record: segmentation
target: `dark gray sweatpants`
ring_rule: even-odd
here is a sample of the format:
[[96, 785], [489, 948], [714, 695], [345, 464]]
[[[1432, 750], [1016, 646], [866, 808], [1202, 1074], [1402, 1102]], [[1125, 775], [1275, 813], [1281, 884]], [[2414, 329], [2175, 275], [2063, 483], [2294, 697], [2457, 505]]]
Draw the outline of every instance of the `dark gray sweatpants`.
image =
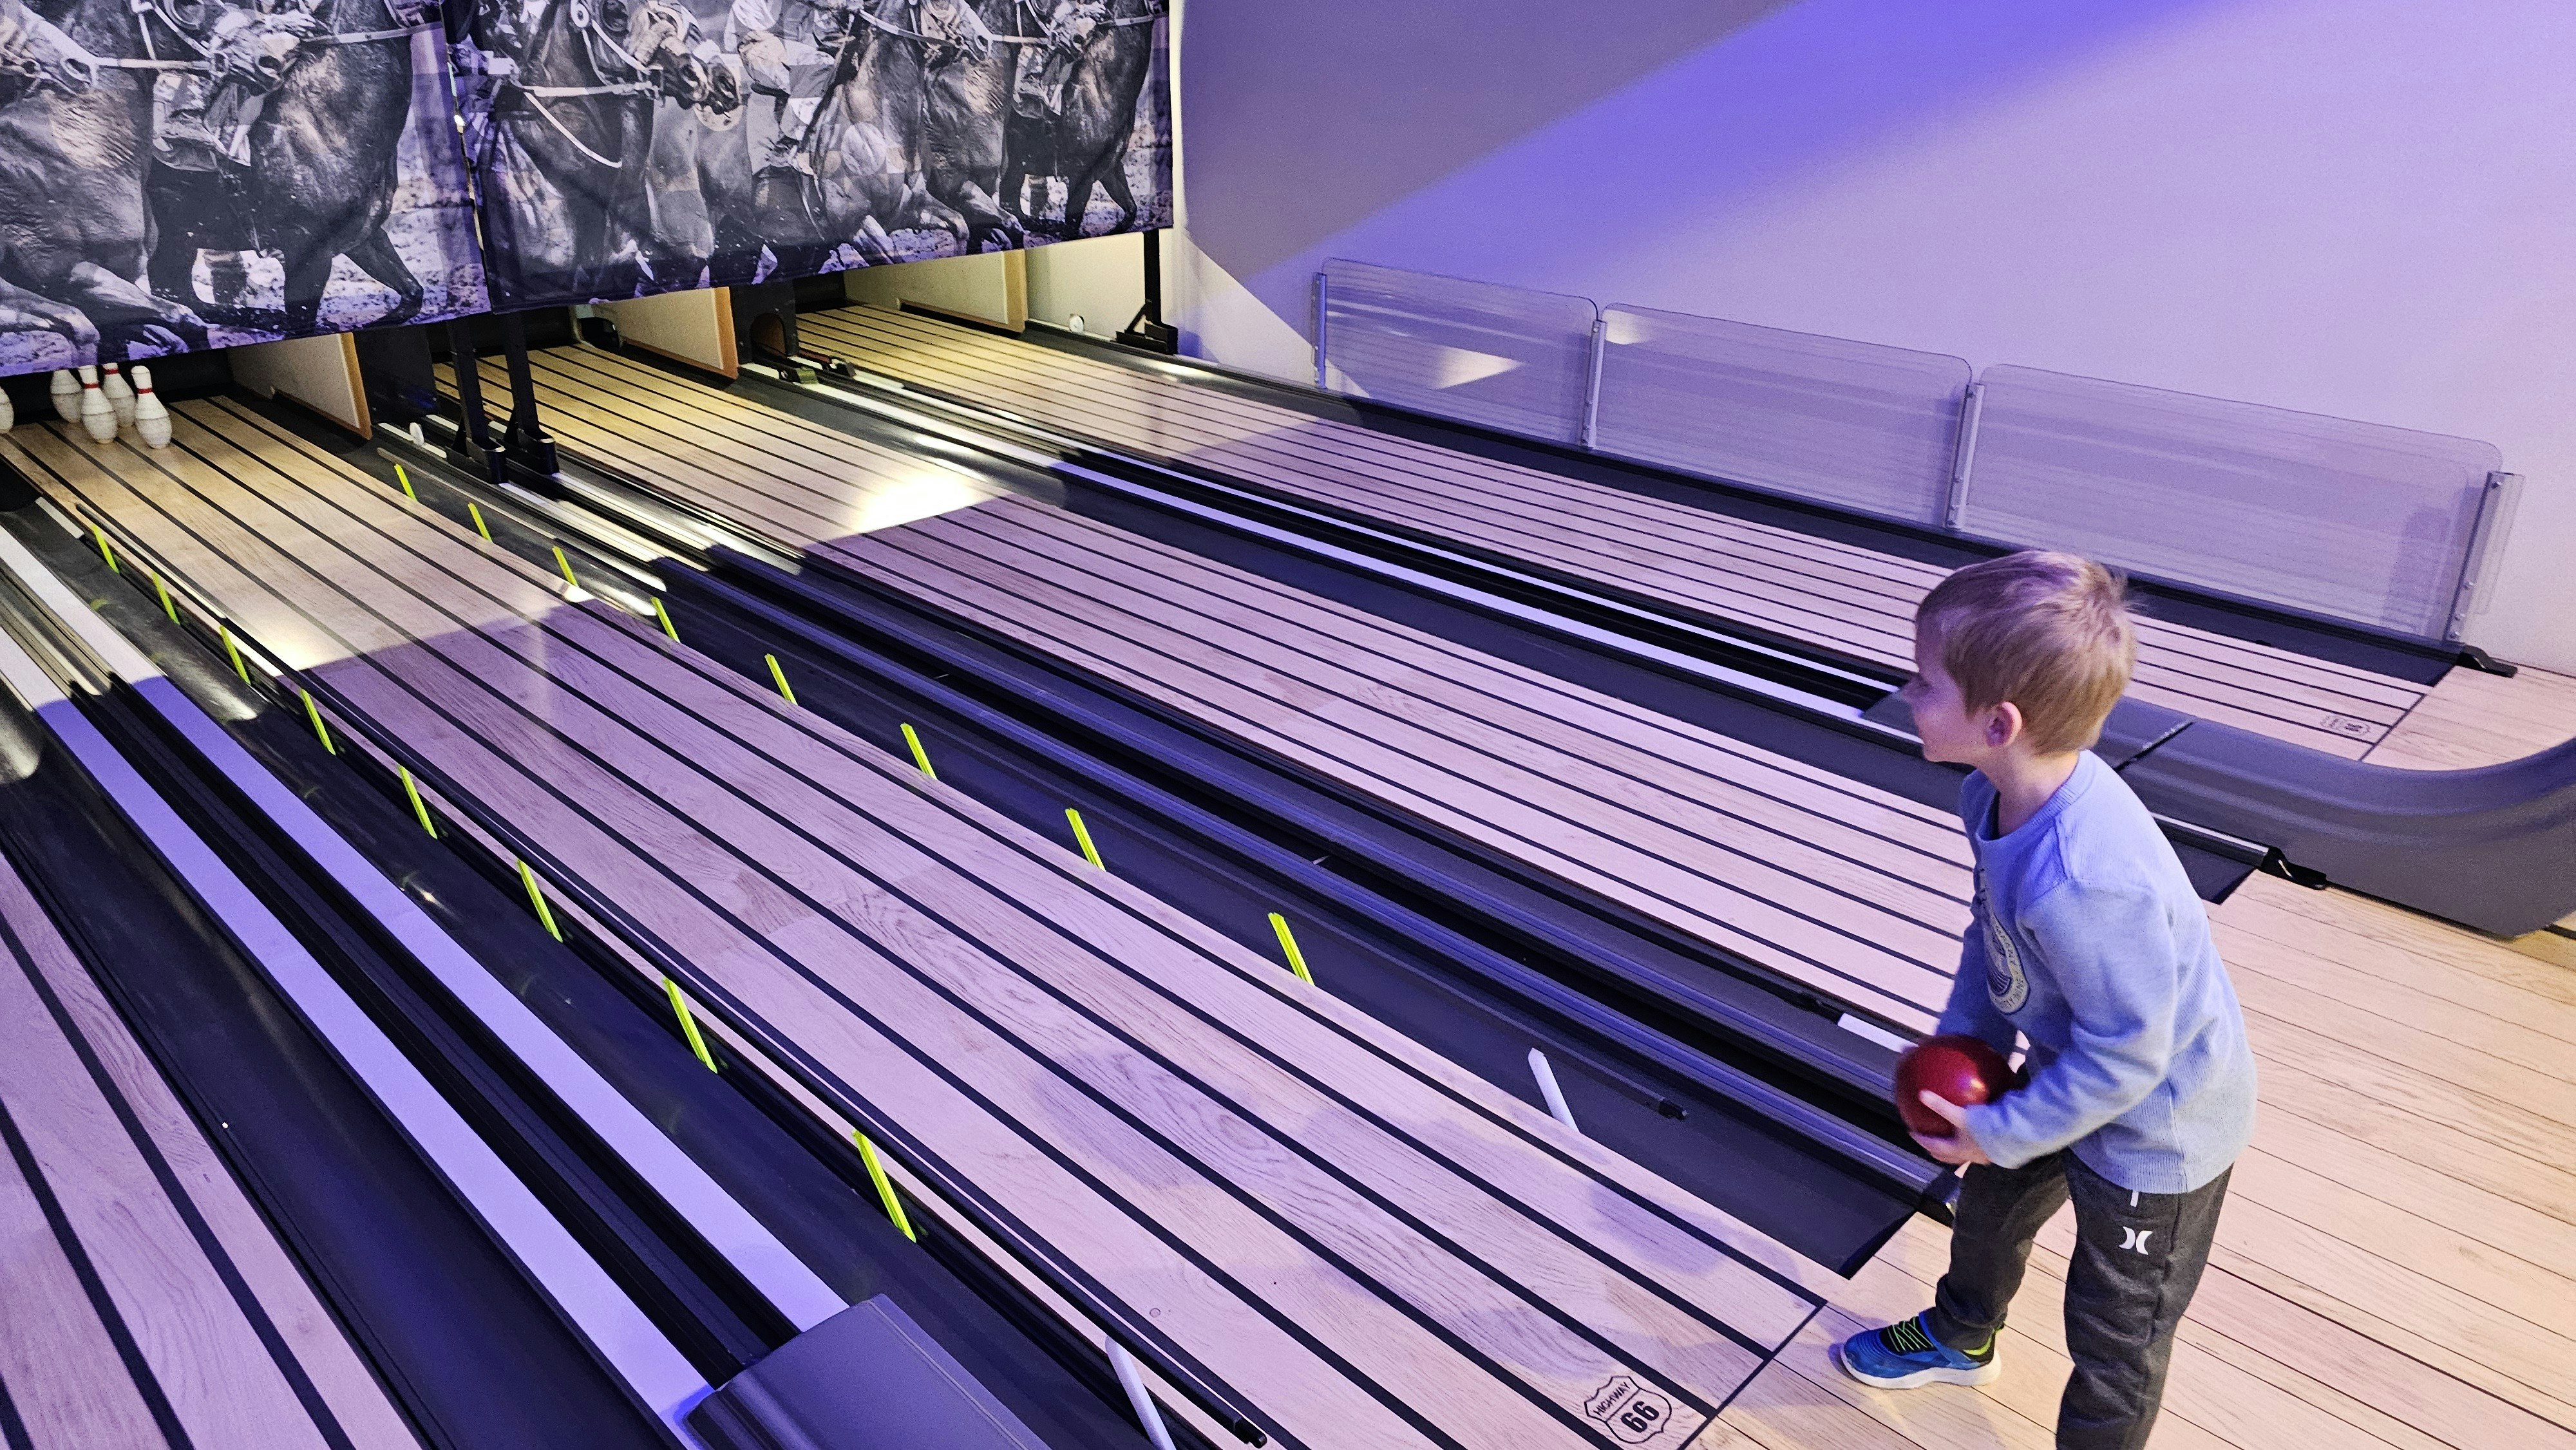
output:
[[1950, 1268], [1938, 1285], [1928, 1326], [1945, 1344], [1975, 1346], [2004, 1325], [2037, 1232], [2071, 1196], [2076, 1210], [2078, 1242], [2070, 1262], [2065, 1301], [2065, 1337], [2074, 1369], [2061, 1402], [2056, 1443], [2060, 1450], [2137, 1450], [2145, 1445], [2159, 1409], [2174, 1334], [2205, 1268], [2231, 1171], [2185, 1194], [2134, 1193], [2099, 1175], [2067, 1151], [2012, 1169], [1974, 1164], [1965, 1173], [1954, 1226]]

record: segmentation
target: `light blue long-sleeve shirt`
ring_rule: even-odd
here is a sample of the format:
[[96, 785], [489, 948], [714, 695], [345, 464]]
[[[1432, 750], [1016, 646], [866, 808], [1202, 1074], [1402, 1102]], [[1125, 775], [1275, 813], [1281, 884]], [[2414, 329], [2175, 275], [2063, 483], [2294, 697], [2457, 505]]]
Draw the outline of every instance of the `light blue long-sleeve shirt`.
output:
[[2217, 1177], [2251, 1141], [2256, 1095], [2255, 1070], [2239, 1003], [2211, 935], [2205, 910], [2170, 843], [2124, 780], [2088, 750], [2070, 779], [2029, 820], [2007, 835], [1995, 835], [1997, 793], [1980, 773], [1967, 777], [1960, 804], [1976, 859], [1976, 906], [1940, 1031], [1978, 1036], [2009, 1054], [2017, 1029], [2030, 1043], [2027, 1086], [1967, 1111], [1967, 1128], [1994, 1162], [2011, 1168], [2069, 1146], [2089, 1167], [2123, 1188], [2156, 1193], [2184, 1193]]

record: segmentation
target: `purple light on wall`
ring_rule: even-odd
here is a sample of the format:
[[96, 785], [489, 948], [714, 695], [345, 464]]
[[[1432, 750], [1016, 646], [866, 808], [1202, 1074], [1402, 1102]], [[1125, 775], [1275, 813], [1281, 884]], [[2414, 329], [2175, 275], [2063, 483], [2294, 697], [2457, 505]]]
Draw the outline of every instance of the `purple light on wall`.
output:
[[[1270, 19], [1255, 50], [1230, 25], [1194, 15], [1185, 42], [1192, 229], [1197, 242], [1284, 317], [1302, 318], [1311, 273], [1329, 255], [1555, 290], [1582, 290], [1597, 258], [1633, 250], [1633, 234], [1688, 229], [1905, 135], [2049, 76], [2126, 37], [2228, 0], [1982, 0], [1933, 7], [1914, 0], [1802, 0], [1786, 5], [1709, 6], [1692, 22], [1657, 16], [1642, 22], [1689, 49], [1652, 71], [1566, 96], [1550, 115], [1493, 96], [1496, 86], [1545, 90], [1542, 79], [1558, 69], [1596, 79], [1591, 49], [1618, 50], [1592, 19], [1573, 25], [1571, 6], [1517, 0], [1453, 12], [1442, 44], [1349, 45], [1389, 19], [1374, 7], [1346, 1], [1293, 8], [1300, 20]], [[1257, 151], [1319, 138], [1298, 164], [1299, 187], [1274, 191], [1280, 173], [1253, 164]], [[1273, 83], [1318, 57], [1295, 42], [1299, 34], [1326, 36], [1332, 73], [1304, 72], [1305, 88], [1283, 94]], [[1362, 96], [1375, 130], [1359, 136], [1325, 99]], [[1236, 132], [1250, 125], [1264, 132], [1262, 148], [1247, 148]], [[1374, 209], [1349, 222], [1347, 201], [1364, 199]]]

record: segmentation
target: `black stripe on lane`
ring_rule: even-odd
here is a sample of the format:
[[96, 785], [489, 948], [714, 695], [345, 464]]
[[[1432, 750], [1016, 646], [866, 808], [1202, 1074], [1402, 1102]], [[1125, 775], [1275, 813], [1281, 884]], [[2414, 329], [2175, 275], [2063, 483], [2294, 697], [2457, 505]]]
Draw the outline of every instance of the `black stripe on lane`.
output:
[[170, 1167], [156, 1140], [150, 1135], [37, 964], [14, 923], [0, 913], [0, 936], [57, 1028], [76, 1055], [168, 1199], [328, 1445], [335, 1450], [355, 1450], [347, 1434], [232, 1259]]
[[[101, 1325], [170, 1450], [191, 1450], [191, 1441], [81, 1241], [5, 1103], [0, 1103], [0, 1145], [11, 1155], [17, 1171], [43, 1215], [59, 1249], [71, 1267]], [[78, 1366], [72, 1373], [95, 1372], [94, 1367]]]

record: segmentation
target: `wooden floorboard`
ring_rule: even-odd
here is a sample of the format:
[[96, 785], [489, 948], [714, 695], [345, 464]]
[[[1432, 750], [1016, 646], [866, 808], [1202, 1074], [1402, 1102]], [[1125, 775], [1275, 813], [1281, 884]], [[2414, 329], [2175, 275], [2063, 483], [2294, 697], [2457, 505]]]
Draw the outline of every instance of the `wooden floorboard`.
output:
[[[1907, 560], [1343, 424], [1222, 391], [1158, 379], [1112, 363], [993, 338], [910, 315], [854, 307], [807, 315], [799, 326], [821, 348], [869, 369], [1005, 409], [1042, 424], [1181, 463], [1215, 468], [1252, 483], [1812, 642], [1884, 665], [1909, 668], [1911, 609], [1941, 571]], [[2353, 758], [2383, 738], [2425, 693], [2422, 686], [2177, 624], [2146, 619], [2135, 693], [2142, 699]]]
[[133, 547], [388, 738], [403, 740], [704, 974], [695, 989], [855, 1102], [870, 1102], [1305, 1445], [1611, 1443], [1585, 1430], [1584, 1401], [1618, 1373], [1671, 1393], [1685, 1433], [1796, 1333], [1814, 1307], [1783, 1251], [1684, 1196], [1168, 909], [598, 604], [565, 605], [555, 584], [232, 404], [180, 408], [178, 447], [155, 454], [27, 429], [6, 443], [57, 498], [124, 531]]
[[11, 1026], [0, 1068], [0, 1387], [38, 1449], [119, 1446], [415, 1447], [419, 1442], [13, 868], [0, 861], [0, 1019]]
[[2427, 770], [2468, 769], [2516, 760], [2576, 738], [2576, 677], [2525, 667], [2510, 679], [2475, 670], [2454, 669], [2365, 757], [2370, 763]]
[[2513, 950], [2532, 959], [2565, 969], [2576, 970], [2576, 919], [2560, 922], [2557, 927], [2527, 934], [2509, 943]]

